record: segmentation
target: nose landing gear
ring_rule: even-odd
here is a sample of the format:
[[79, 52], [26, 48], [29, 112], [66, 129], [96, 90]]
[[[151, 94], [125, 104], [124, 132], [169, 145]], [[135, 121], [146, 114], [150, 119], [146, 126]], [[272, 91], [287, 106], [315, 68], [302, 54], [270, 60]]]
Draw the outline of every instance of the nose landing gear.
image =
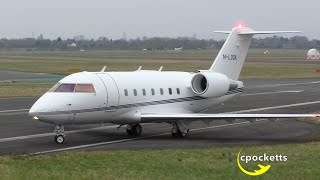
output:
[[56, 143], [59, 144], [63, 144], [65, 140], [64, 127], [65, 126], [58, 124], [60, 125], [56, 125], [54, 132], [55, 134], [56, 132], [55, 138], [54, 138]]
[[126, 128], [127, 134], [131, 136], [140, 136], [142, 132], [142, 128], [140, 124], [128, 124]]

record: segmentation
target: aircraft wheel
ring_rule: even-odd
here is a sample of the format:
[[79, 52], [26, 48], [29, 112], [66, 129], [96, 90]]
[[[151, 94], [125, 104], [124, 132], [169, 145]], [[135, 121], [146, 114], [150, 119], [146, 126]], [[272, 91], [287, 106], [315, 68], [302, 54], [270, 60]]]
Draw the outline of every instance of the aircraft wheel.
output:
[[173, 132], [172, 130], [172, 135], [173, 137], [177, 137], [182, 138], [187, 137], [189, 130], [188, 128], [187, 132], [183, 132], [179, 130], [177, 132]]
[[133, 136], [140, 136], [142, 132], [142, 128], [140, 124], [133, 124], [135, 125], [128, 124], [126, 130], [128, 135]]
[[133, 125], [128, 124], [126, 128], [127, 134], [131, 136], [134, 134], [133, 127]]
[[188, 128], [187, 132], [181, 132], [180, 130], [180, 134], [179, 134], [181, 138], [187, 137], [189, 130]]
[[178, 137], [178, 133], [180, 131], [175, 128], [172, 128], [171, 133], [172, 137]]
[[134, 127], [134, 132], [135, 136], [140, 136], [142, 132], [142, 128], [140, 124], [136, 124]]
[[55, 142], [58, 144], [63, 144], [65, 140], [65, 137], [62, 135], [56, 135], [55, 138]]

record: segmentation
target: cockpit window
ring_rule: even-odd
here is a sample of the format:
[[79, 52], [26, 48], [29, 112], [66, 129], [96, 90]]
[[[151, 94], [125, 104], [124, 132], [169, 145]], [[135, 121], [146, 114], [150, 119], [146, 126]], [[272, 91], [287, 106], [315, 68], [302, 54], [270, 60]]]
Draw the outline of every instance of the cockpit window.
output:
[[91, 84], [64, 84], [58, 83], [52, 87], [49, 91], [50, 92], [69, 92], [86, 93], [95, 93], [95, 90], [93, 85]]
[[74, 92], [74, 91], [76, 84], [61, 84], [58, 88], [53, 91], [55, 92]]
[[92, 84], [77, 84], [75, 90], [75, 92], [90, 93], [95, 93], [95, 90]]

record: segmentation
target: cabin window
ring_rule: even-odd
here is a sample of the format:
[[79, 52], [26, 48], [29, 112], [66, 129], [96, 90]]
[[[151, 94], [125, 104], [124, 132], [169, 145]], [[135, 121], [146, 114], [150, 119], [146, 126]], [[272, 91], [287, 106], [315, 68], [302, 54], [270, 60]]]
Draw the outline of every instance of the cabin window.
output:
[[124, 89], [124, 92], [125, 96], [128, 96], [128, 90], [126, 89]]
[[163, 95], [164, 93], [163, 89], [161, 87], [160, 89], [160, 94]]
[[142, 89], [143, 96], [146, 96], [146, 90], [144, 89]]
[[55, 89], [54, 92], [74, 92], [74, 91], [76, 84], [60, 84], [60, 86]]
[[155, 91], [152, 87], [151, 92], [152, 93], [150, 94], [155, 95]]
[[172, 89], [170, 88], [168, 88], [169, 94], [172, 95]]
[[95, 90], [92, 84], [77, 84], [75, 90], [75, 92], [86, 93], [95, 93]]
[[178, 88], [176, 88], [177, 94], [180, 94], [180, 89]]
[[137, 90], [135, 89], [132, 91], [134, 92], [134, 96], [137, 96]]

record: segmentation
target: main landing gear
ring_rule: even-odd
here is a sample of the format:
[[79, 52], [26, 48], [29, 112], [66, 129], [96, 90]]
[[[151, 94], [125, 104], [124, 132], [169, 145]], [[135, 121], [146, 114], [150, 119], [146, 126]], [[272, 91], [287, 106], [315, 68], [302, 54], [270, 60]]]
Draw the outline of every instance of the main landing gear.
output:
[[189, 129], [185, 129], [182, 131], [180, 130], [178, 125], [175, 121], [173, 124], [172, 122], [172, 126], [173, 126], [171, 131], [172, 137], [176, 137], [183, 138], [187, 136], [189, 131]]
[[128, 124], [126, 128], [127, 134], [131, 136], [140, 136], [142, 132], [142, 128], [140, 124]]
[[64, 127], [65, 126], [58, 124], [60, 125], [56, 125], [54, 132], [55, 134], [56, 132], [55, 138], [55, 142], [58, 144], [63, 144], [65, 140]]

